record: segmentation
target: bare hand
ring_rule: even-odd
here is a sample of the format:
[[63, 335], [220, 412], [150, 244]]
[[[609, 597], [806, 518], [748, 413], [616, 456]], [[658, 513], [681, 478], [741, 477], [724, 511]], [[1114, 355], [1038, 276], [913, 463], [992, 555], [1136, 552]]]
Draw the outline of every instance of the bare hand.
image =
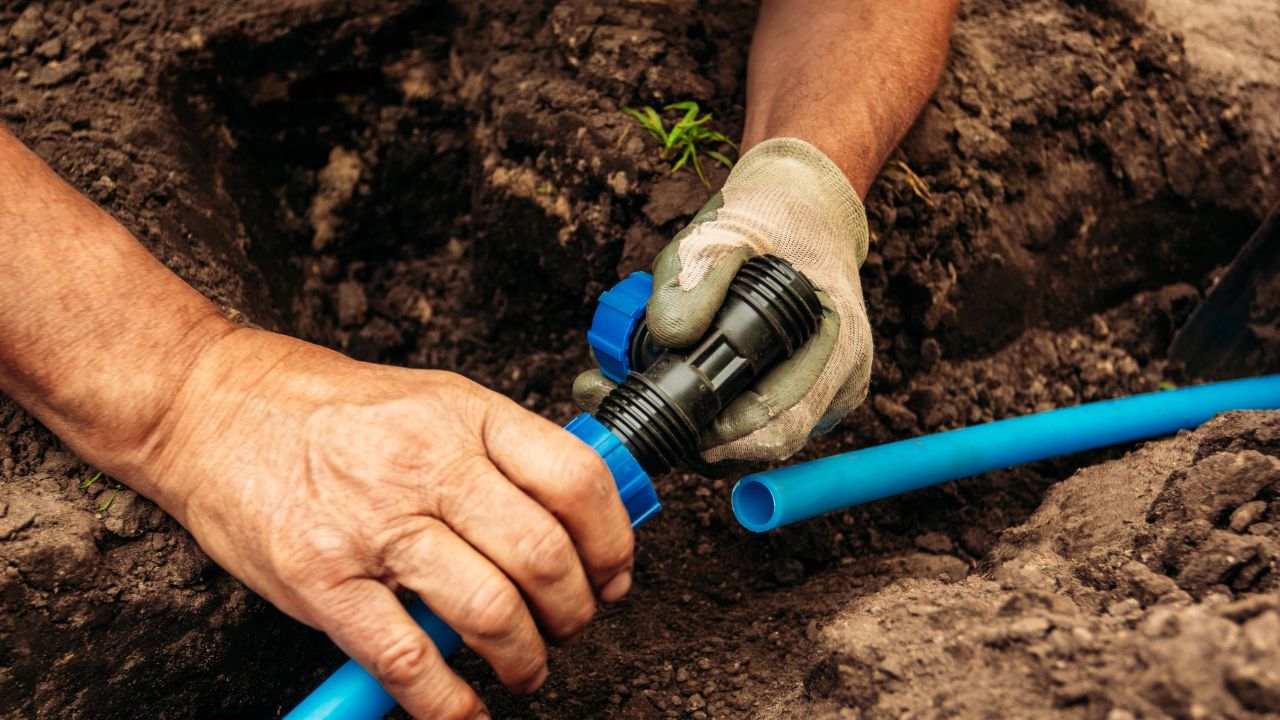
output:
[[204, 352], [160, 425], [147, 473], [158, 500], [191, 531], [214, 560], [285, 612], [325, 632], [384, 685], [414, 716], [436, 718], [483, 717], [483, 706], [469, 686], [451, 671], [424, 632], [413, 623], [394, 593], [403, 587], [415, 592], [491, 665], [512, 692], [533, 692], [547, 677], [546, 652], [541, 633], [561, 642], [579, 634], [593, 615], [596, 597], [615, 601], [629, 589], [633, 540], [628, 519], [604, 462], [582, 442], [552, 423], [455, 374], [369, 365], [284, 336], [244, 329], [229, 333]]

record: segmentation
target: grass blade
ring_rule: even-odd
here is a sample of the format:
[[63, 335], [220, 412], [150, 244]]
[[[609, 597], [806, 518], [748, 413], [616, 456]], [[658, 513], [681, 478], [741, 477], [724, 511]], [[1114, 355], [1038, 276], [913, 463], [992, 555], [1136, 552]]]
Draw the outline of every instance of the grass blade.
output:
[[722, 164], [727, 168], [732, 169], [733, 165], [733, 162], [723, 154], [719, 152], [711, 150], [704, 150], [704, 154]]

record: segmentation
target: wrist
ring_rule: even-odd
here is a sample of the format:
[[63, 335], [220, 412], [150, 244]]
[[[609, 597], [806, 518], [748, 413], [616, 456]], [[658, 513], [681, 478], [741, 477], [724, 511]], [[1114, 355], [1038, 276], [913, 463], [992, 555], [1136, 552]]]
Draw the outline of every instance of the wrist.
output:
[[808, 227], [802, 234], [813, 238], [829, 236], [840, 239], [840, 245], [852, 248], [857, 267], [861, 265], [867, 253], [868, 235], [866, 216], [861, 200], [838, 165], [818, 147], [797, 137], [774, 137], [762, 142], [743, 154], [721, 192], [726, 207], [749, 212], [752, 218], [779, 233], [773, 240], [781, 244], [801, 226]]
[[801, 139], [819, 149], [841, 172], [860, 199], [865, 198], [883, 163], [883, 154], [875, 139], [870, 133], [850, 131], [846, 128], [857, 126], [856, 120], [843, 125], [844, 129], [837, 133], [821, 124], [772, 119], [768, 110], [749, 107], [740, 151], [744, 154], [764, 141], [775, 138], [792, 137]]
[[305, 427], [337, 405], [362, 402], [361, 387], [346, 380], [357, 376], [363, 364], [330, 350], [287, 336], [256, 329], [234, 326], [204, 346], [152, 430], [134, 473], [134, 488], [150, 498], [186, 527], [194, 519], [218, 514], [208, 510], [228, 488], [225, 482], [251, 478], [251, 472], [237, 472], [236, 467], [259, 462], [263, 459], [244, 454], [247, 447], [286, 447], [305, 442]]
[[109, 373], [120, 380], [112, 386], [88, 391], [76, 390], [73, 397], [54, 408], [54, 420], [45, 422], [86, 461], [140, 493], [159, 502], [157, 486], [148, 470], [158, 450], [167, 441], [165, 429], [173, 413], [175, 404], [205, 355], [224, 338], [236, 332], [238, 327], [201, 299], [204, 307], [194, 311], [166, 342], [149, 342], [141, 353], [116, 355]]
[[286, 365], [285, 358], [291, 351], [291, 341], [275, 334], [228, 323], [220, 328], [212, 328], [186, 363], [181, 380], [172, 390], [153, 417], [143, 441], [136, 446], [118, 477], [159, 505], [186, 526], [190, 501], [196, 494], [209, 466], [231, 461], [230, 457], [218, 457], [217, 447], [231, 447], [239, 425], [255, 404], [270, 402], [262, 380]]

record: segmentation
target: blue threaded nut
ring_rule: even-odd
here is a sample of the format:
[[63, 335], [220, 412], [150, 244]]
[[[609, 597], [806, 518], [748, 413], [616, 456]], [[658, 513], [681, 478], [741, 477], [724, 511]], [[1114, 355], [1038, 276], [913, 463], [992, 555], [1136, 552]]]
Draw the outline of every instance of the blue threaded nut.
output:
[[601, 295], [588, 335], [588, 341], [602, 373], [615, 382], [623, 382], [633, 369], [630, 357], [630, 347], [632, 336], [644, 320], [647, 303], [652, 292], [653, 278], [648, 272], [635, 272]]
[[620, 496], [632, 522], [632, 526], [636, 527], [657, 513], [661, 506], [649, 476], [616, 435], [589, 414], [583, 413], [568, 423], [564, 428], [583, 441], [602, 457], [612, 474]]

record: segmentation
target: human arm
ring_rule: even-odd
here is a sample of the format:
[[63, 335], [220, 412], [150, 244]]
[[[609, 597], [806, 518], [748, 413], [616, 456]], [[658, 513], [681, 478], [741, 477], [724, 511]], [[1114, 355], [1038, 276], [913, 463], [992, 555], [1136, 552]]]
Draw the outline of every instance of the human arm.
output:
[[843, 172], [859, 197], [864, 197], [887, 157], [905, 134], [936, 87], [946, 57], [951, 27], [960, 0], [765, 0], [762, 4], [748, 62], [746, 118], [741, 148], [744, 153], [768, 138], [793, 137], [807, 141], [825, 153]]
[[629, 587], [632, 539], [628, 521], [607, 469], [591, 450], [563, 430], [455, 374], [374, 366], [280, 335], [236, 326], [153, 257], [119, 223], [73, 190], [7, 131], [0, 129], [0, 386], [87, 461], [157, 502], [187, 528], [215, 560], [288, 614], [323, 630], [385, 685], [410, 712], [423, 717], [473, 718], [483, 707], [468, 685], [452, 673], [394, 596], [402, 588], [418, 594], [518, 692], [536, 689], [546, 675], [546, 653], [538, 627], [557, 640], [577, 635], [595, 610], [595, 599], [616, 600]]
[[[676, 348], [693, 344], [707, 329], [741, 263], [754, 254], [783, 256], [817, 285], [825, 309], [816, 336], [723, 411], [701, 438], [701, 457], [705, 462], [778, 460], [797, 452], [812, 434], [829, 428], [865, 399], [872, 369], [872, 338], [857, 271], [867, 254], [868, 232], [861, 198], [933, 90], [943, 65], [957, 0], [766, 0], [762, 7], [748, 65], [747, 110], [741, 157], [724, 186], [654, 260], [654, 292], [648, 307], [647, 324], [658, 343]], [[575, 396], [583, 407], [593, 408], [613, 385], [597, 371], [588, 371], [575, 381]]]

